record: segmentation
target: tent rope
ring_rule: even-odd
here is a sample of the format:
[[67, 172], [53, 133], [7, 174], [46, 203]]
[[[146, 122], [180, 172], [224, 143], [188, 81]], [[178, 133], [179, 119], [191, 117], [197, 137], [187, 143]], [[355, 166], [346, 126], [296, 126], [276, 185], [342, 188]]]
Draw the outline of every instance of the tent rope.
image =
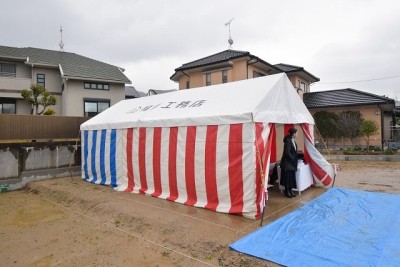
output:
[[[170, 213], [175, 214], [192, 219], [198, 221], [200, 221], [206, 223], [232, 231], [238, 233], [237, 229], [226, 226], [222, 224], [215, 223], [204, 219], [198, 218], [193, 216], [178, 212], [167, 209], [159, 206], [136, 200], [116, 195], [112, 191], [111, 193], [107, 192], [101, 192], [108, 196], [113, 198], [117, 198], [131, 202], [142, 205], [165, 211]], [[90, 191], [90, 189], [86, 189], [79, 186], [74, 182], [70, 181], [67, 183], [69, 183], [76, 188], [76, 190]]]
[[318, 129], [317, 125], [315, 123], [315, 128], [318, 134], [322, 141], [324, 147], [328, 154], [329, 156], [330, 154], [330, 153], [327, 147], [323, 137], [322, 136], [319, 130]]
[[108, 226], [115, 230], [122, 232], [132, 237], [134, 237], [149, 243], [155, 246], [165, 249], [194, 261], [201, 263], [208, 266], [215, 266], [212, 264], [193, 257], [189, 255], [177, 250], [159, 243], [143, 237], [139, 235], [131, 233], [131, 232], [123, 229], [112, 224], [113, 223], [107, 222], [102, 220], [88, 215], [61, 204], [53, 201], [45, 197], [43, 197], [43, 199], [55, 205], [71, 211], [82, 216], [99, 223], [103, 223]]

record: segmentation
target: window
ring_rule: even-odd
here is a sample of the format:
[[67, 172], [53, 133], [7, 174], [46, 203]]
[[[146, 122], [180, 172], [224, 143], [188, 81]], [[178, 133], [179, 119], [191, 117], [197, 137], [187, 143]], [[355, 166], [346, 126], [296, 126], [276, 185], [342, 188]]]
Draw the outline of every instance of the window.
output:
[[299, 89], [301, 89], [304, 93], [306, 88], [306, 87], [305, 83], [299, 80]]
[[84, 82], [84, 88], [86, 89], [103, 90], [109, 90], [109, 84], [96, 83], [88, 82]]
[[228, 81], [228, 77], [227, 70], [223, 70], [222, 73], [222, 83], [227, 83]]
[[0, 76], [12, 77], [16, 77], [16, 68], [15, 64], [12, 64], [0, 63]]
[[16, 114], [16, 101], [11, 99], [0, 99], [0, 114]]
[[44, 89], [45, 87], [45, 74], [37, 74], [37, 84], [41, 85]]
[[89, 117], [93, 117], [98, 114], [110, 107], [110, 102], [105, 100], [104, 101], [86, 100], [84, 102], [84, 116]]
[[211, 84], [211, 73], [207, 73], [206, 76], [206, 86], [212, 85]]
[[253, 78], [255, 78], [264, 76], [266, 75], [262, 73], [257, 71], [253, 71]]

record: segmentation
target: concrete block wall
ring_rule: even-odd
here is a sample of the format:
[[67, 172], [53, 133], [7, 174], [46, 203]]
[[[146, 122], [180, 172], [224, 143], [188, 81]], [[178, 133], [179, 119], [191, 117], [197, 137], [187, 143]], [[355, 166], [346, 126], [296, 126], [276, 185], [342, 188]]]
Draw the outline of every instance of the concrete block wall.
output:
[[58, 146], [54, 147], [30, 148], [26, 148], [26, 153], [28, 154], [25, 161], [25, 166], [24, 170], [50, 169], [62, 167], [69, 166], [71, 159], [73, 164], [74, 162], [73, 153], [65, 146]]
[[4, 150], [0, 150], [0, 179], [2, 179], [13, 178], [18, 177], [19, 173], [18, 156], [18, 152], [12, 149], [10, 150], [9, 148]]
[[80, 160], [81, 162], [80, 146], [68, 144], [29, 143], [29, 145], [15, 144], [3, 145], [0, 149], [0, 185], [11, 184], [11, 189], [18, 189], [24, 186], [27, 182], [37, 180], [68, 176], [69, 175], [80, 175]]

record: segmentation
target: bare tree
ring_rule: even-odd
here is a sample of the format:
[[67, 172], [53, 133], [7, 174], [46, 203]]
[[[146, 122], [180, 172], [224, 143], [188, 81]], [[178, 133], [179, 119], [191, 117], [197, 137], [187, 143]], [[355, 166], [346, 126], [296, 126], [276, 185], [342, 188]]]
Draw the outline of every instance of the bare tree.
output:
[[343, 111], [338, 114], [337, 125], [338, 130], [341, 135], [350, 139], [353, 145], [355, 145], [356, 138], [361, 135], [360, 134], [360, 127], [362, 123], [361, 113], [358, 111]]

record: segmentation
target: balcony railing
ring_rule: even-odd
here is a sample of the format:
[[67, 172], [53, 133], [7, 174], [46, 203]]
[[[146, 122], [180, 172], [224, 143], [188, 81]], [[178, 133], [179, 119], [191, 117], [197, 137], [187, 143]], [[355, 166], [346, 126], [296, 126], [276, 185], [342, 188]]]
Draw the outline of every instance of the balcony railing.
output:
[[27, 89], [31, 86], [32, 80], [30, 75], [19, 75], [11, 74], [13, 75], [7, 74], [6, 76], [3, 72], [1, 76], [0, 74], [0, 89], [14, 90], [18, 90]]
[[0, 77], [13, 78], [27, 78], [31, 79], [31, 75], [29, 74], [24, 75], [20, 74], [5, 72], [0, 72]]

